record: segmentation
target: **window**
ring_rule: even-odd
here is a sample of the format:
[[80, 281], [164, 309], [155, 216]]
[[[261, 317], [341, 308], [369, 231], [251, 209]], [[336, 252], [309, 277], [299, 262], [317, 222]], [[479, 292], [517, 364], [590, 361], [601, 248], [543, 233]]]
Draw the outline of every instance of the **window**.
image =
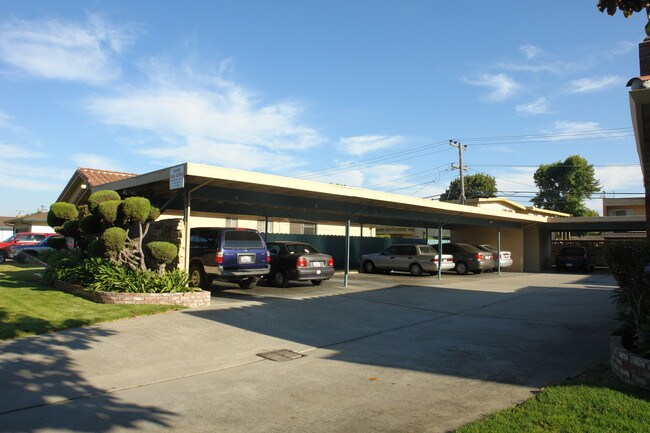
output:
[[288, 250], [291, 254], [302, 254], [317, 253], [320, 252], [313, 247], [309, 245], [305, 244], [287, 244], [286, 246]]
[[268, 249], [269, 253], [271, 256], [278, 255], [280, 252], [280, 246], [275, 244], [271, 244], [273, 245], [268, 245]]
[[290, 231], [289, 229], [290, 234], [296, 234], [317, 235], [317, 224], [313, 223], [290, 223]]
[[633, 210], [629, 209], [610, 209], [609, 212], [609, 216], [630, 216], [634, 215]]

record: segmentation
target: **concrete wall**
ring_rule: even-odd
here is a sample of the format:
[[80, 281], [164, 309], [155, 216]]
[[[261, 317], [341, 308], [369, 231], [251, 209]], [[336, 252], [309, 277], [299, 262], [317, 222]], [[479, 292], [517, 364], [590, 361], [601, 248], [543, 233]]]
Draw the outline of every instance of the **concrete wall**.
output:
[[[502, 269], [505, 272], [520, 272], [524, 270], [524, 258], [525, 254], [524, 245], [524, 234], [522, 230], [509, 228], [501, 228], [501, 250], [510, 251], [514, 263], [511, 267]], [[466, 226], [468, 227], [454, 228], [451, 232], [451, 242], [459, 242], [473, 244], [489, 244], [497, 247], [497, 237], [498, 230], [496, 226]]]
[[539, 272], [551, 270], [551, 232], [547, 231], [541, 231], [538, 225], [533, 225], [523, 229], [524, 235], [524, 258], [525, 256], [524, 269], [525, 272]]

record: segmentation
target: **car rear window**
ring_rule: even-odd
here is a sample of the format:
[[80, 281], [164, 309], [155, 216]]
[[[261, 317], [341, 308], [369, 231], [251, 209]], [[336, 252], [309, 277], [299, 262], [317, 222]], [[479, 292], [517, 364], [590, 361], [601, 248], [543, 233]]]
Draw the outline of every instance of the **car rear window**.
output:
[[419, 248], [421, 253], [424, 254], [436, 254], [436, 250], [433, 249], [435, 248], [428, 246], [420, 246]]
[[264, 245], [258, 233], [253, 231], [245, 231], [241, 230], [235, 231], [234, 230], [225, 232], [224, 239], [224, 248], [264, 248]]
[[560, 255], [573, 256], [581, 256], [585, 254], [585, 250], [581, 248], [563, 248], [559, 253]]
[[316, 253], [320, 253], [317, 249], [310, 245], [302, 244], [287, 244], [286, 246], [288, 250], [291, 254], [297, 254]]

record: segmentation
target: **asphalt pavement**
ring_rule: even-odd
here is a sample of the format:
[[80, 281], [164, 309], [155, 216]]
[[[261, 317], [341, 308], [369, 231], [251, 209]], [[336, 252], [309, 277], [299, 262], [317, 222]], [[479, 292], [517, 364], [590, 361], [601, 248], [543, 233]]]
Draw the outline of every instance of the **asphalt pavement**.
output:
[[459, 276], [445, 273], [442, 280], [429, 276], [351, 274], [348, 288], [344, 288], [341, 274], [319, 287], [295, 284], [283, 289], [261, 285], [249, 291], [226, 285], [214, 286], [211, 306], [107, 323], [49, 334], [0, 342], [0, 432], [122, 432], [126, 431], [253, 432], [447, 432], [497, 410], [518, 404], [549, 383], [555, 383], [609, 359], [608, 344], [615, 314], [609, 295], [616, 283], [606, 272], [587, 274], [532, 274], [512, 273]]

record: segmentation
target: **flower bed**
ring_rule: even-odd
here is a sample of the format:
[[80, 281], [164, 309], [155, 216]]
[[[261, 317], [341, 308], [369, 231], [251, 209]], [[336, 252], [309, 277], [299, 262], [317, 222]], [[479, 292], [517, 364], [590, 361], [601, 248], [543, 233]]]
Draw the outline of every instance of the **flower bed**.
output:
[[619, 336], [612, 336], [610, 341], [611, 357], [611, 367], [614, 372], [623, 382], [650, 390], [650, 360], [639, 356], [625, 349], [622, 343], [622, 338]]
[[152, 293], [135, 293], [92, 291], [81, 286], [61, 281], [55, 281], [55, 287], [68, 293], [85, 298], [94, 302], [108, 304], [154, 304], [181, 305], [189, 307], [198, 307], [210, 305], [211, 293], [208, 291], [184, 292]]

